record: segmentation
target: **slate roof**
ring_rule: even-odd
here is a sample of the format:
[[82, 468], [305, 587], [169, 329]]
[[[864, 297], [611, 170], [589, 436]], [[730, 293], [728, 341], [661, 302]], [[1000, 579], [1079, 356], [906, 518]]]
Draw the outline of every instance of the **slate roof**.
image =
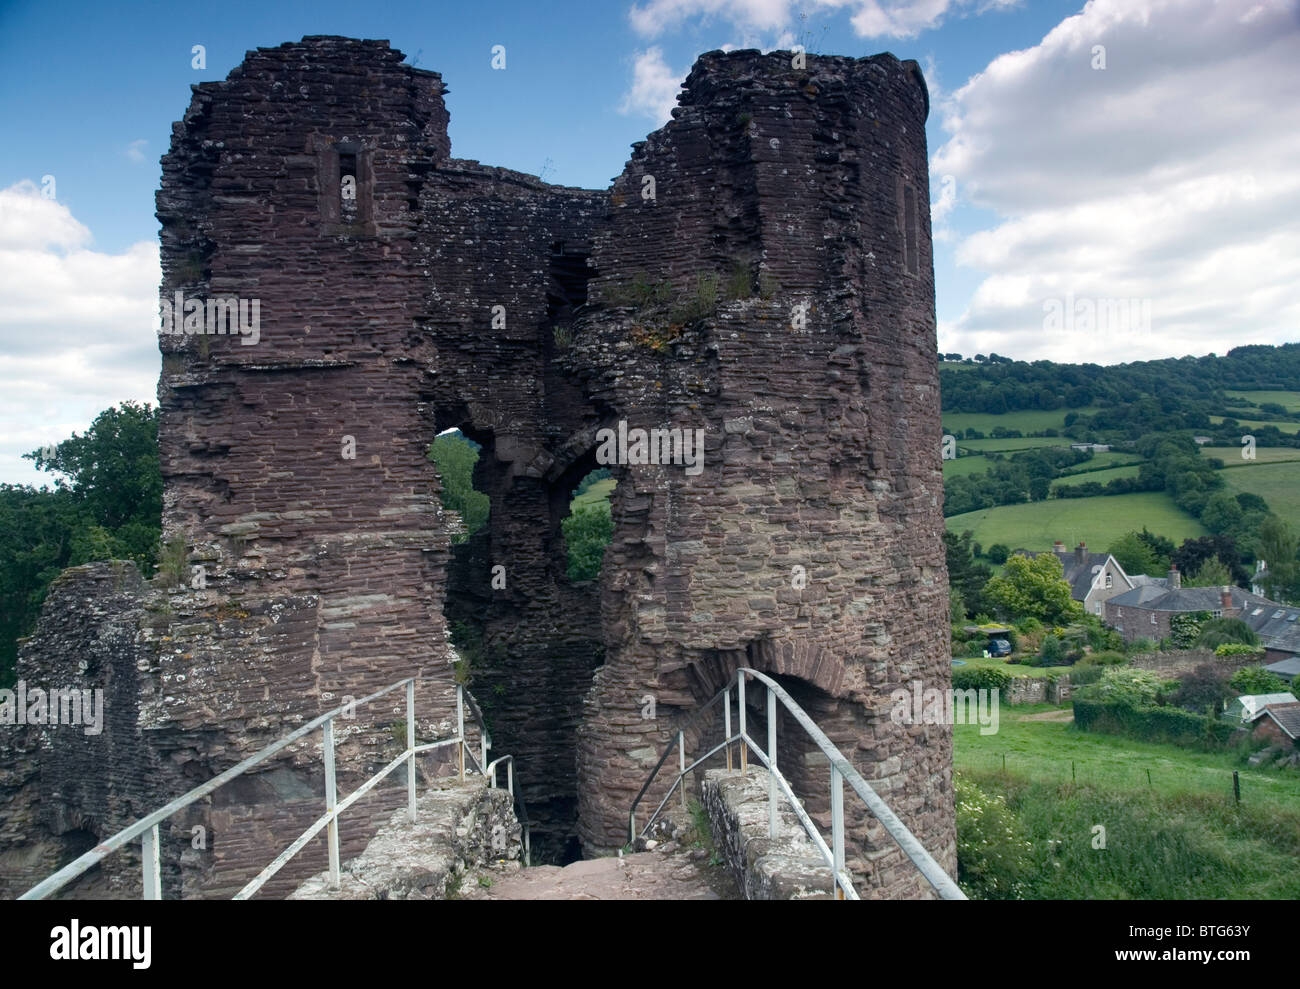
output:
[[1294, 656], [1287, 659], [1270, 664], [1265, 667], [1266, 670], [1280, 676], [1300, 676], [1300, 656]]
[[1300, 704], [1285, 704], [1281, 705], [1269, 705], [1265, 710], [1265, 714], [1269, 717], [1293, 740], [1300, 737]]
[[[1072, 599], [1080, 601], [1085, 600], [1091, 588], [1094, 577], [1093, 567], [1104, 567], [1110, 558], [1109, 553], [1084, 553], [1083, 562], [1079, 562], [1074, 550], [1068, 549], [1060, 552], [1051, 551], [1063, 564], [1064, 578], [1071, 587]], [[1030, 558], [1038, 556], [1040, 552], [1017, 550]]]

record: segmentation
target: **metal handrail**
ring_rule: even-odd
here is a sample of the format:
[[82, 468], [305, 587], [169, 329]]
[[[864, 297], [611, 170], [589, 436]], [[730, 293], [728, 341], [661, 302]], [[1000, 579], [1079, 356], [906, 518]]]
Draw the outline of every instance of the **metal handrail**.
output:
[[[323, 730], [322, 742], [327, 810], [257, 876], [236, 893], [235, 899], [249, 899], [323, 829], [327, 830], [330, 886], [336, 890], [340, 884], [340, 862], [338, 820], [342, 813], [396, 769], [408, 763], [408, 812], [411, 822], [416, 821], [415, 755], [448, 745], [457, 745], [460, 780], [464, 779], [466, 753], [479, 768], [485, 764], [491, 738], [475, 699], [463, 685], [457, 685], [457, 734], [450, 738], [417, 746], [415, 740], [414, 686], [419, 678], [409, 676], [362, 698], [336, 707], [267, 746], [222, 773], [133, 823], [60, 869], [17, 898], [21, 900], [42, 899], [55, 892], [139, 836], [142, 841], [143, 877], [143, 899], [162, 900], [159, 826], [169, 818], [319, 728]], [[334, 719], [349, 711], [369, 703], [405, 685], [407, 741], [406, 750], [342, 800], [338, 801], [335, 768]], [[480, 761], [469, 748], [465, 734], [464, 710], [466, 697], [480, 729]], [[511, 759], [510, 785], [513, 794], [513, 763]], [[489, 775], [480, 769], [486, 781]], [[525, 831], [525, 848], [529, 842]]]
[[[768, 801], [769, 837], [776, 838], [777, 828], [776, 794], [779, 789], [832, 872], [832, 894], [853, 899], [860, 898], [844, 865], [843, 785], [846, 781], [942, 899], [965, 900], [965, 894], [817, 725], [779, 684], [756, 670], [741, 667], [737, 671], [738, 732], [731, 732], [730, 684], [713, 697], [696, 715], [725, 695], [724, 741], [686, 767], [683, 730], [679, 728], [633, 803], [629, 816], [629, 843], [636, 841], [635, 809], [674, 749], [679, 750], [679, 769], [665, 797], [639, 834], [647, 833], [674, 790], [681, 786], [684, 800], [684, 777], [725, 746], [729, 771], [731, 767], [730, 744], [740, 741], [743, 773], [745, 754], [751, 749], [768, 772], [769, 788]], [[829, 847], [777, 766], [775, 705], [778, 699], [826, 756], [831, 768], [831, 795], [832, 837]], [[767, 752], [748, 734], [746, 722], [745, 679], [755, 678], [767, 686]]]

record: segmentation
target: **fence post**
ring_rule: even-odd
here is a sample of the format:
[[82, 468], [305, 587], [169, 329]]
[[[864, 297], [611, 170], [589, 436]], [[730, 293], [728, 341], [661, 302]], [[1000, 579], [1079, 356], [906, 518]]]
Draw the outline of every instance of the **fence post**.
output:
[[1235, 770], [1233, 772], [1233, 786], [1235, 803], [1240, 805], [1240, 789], [1239, 772]]
[[726, 760], [727, 770], [729, 773], [733, 770], [731, 738], [731, 719], [730, 696], [730, 687], [728, 685], [724, 693], [724, 738], [726, 741]]
[[457, 733], [458, 741], [457, 748], [459, 768], [459, 780], [464, 782], [464, 747], [465, 743], [464, 726], [463, 687], [458, 684], [456, 697], [457, 701]]
[[836, 899], [845, 899], [844, 892], [840, 882], [840, 876], [844, 869], [844, 831], [843, 808], [843, 778], [837, 767], [832, 762], [831, 769], [831, 805], [832, 827], [833, 881], [832, 891]]
[[740, 740], [741, 770], [742, 774], [747, 771], [747, 751], [748, 747], [747, 736], [746, 700], [745, 691], [745, 673], [741, 670], [738, 674], [738, 711]]
[[679, 791], [681, 806], [685, 811], [687, 803], [685, 793], [685, 770], [686, 762], [684, 748], [684, 731], [679, 728], [678, 735], [679, 769]]
[[160, 873], [160, 832], [158, 824], [142, 834], [143, 886], [143, 900], [162, 900]]
[[769, 828], [769, 838], [775, 838], [777, 833], [776, 775], [777, 771], [776, 724], [776, 696], [773, 690], [769, 685], [767, 692], [768, 747], [769, 769], [768, 806]]
[[332, 815], [327, 825], [327, 840], [329, 863], [329, 881], [331, 889], [338, 889], [340, 885], [340, 862], [338, 822], [336, 814], [337, 796], [333, 718], [329, 718], [323, 725], [323, 752], [325, 776], [325, 791], [326, 813]]
[[407, 740], [408, 758], [407, 762], [408, 780], [408, 808], [410, 821], [413, 825], [417, 818], [416, 799], [415, 724], [415, 679], [411, 678], [407, 684], [406, 696], [407, 718]]

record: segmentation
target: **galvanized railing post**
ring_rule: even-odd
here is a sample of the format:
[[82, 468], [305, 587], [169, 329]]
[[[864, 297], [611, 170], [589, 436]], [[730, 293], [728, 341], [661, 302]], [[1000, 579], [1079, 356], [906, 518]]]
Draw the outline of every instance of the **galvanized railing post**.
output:
[[414, 824], [417, 818], [416, 799], [415, 725], [415, 679], [413, 678], [407, 683], [406, 700], [407, 713], [408, 787], [408, 806], [410, 822]]
[[463, 687], [457, 684], [457, 734], [458, 740], [457, 749], [459, 765], [459, 779], [464, 782], [464, 746], [465, 742], [464, 725]]
[[741, 768], [742, 775], [747, 771], [747, 729], [745, 683], [745, 675], [742, 670], [738, 675], [738, 711], [740, 742]]
[[[514, 794], [513, 765], [513, 758], [507, 764], [507, 788], [512, 798]], [[493, 774], [493, 786], [495, 786], [495, 768]]]
[[160, 833], [158, 824], [142, 834], [143, 888], [143, 900], [162, 900], [160, 870]]
[[840, 877], [844, 869], [844, 824], [843, 801], [843, 777], [833, 762], [831, 768], [831, 797], [833, 877], [832, 892], [836, 899], [845, 899], [845, 894], [841, 884]]
[[731, 720], [730, 689], [728, 685], [725, 691], [724, 700], [724, 738], [726, 741], [726, 755], [727, 771], [731, 772], [733, 768], [731, 738]]
[[480, 724], [480, 767], [486, 767], [488, 763], [488, 751], [490, 747], [490, 742], [486, 728]]
[[767, 694], [767, 704], [769, 777], [768, 798], [769, 838], [775, 838], [777, 833], [777, 807], [776, 803], [777, 791], [776, 775], [777, 769], [776, 722], [776, 696], [773, 690], [769, 687]]
[[336, 814], [337, 806], [337, 794], [333, 718], [329, 718], [323, 725], [323, 754], [325, 778], [325, 793], [326, 813], [332, 815], [327, 825], [327, 841], [329, 864], [329, 880], [331, 888], [338, 889], [340, 884], [339, 828]]
[[687, 804], [685, 790], [686, 785], [685, 778], [685, 771], [686, 763], [684, 747], [684, 732], [679, 729], [678, 734], [679, 770], [679, 792], [682, 809], [685, 810]]

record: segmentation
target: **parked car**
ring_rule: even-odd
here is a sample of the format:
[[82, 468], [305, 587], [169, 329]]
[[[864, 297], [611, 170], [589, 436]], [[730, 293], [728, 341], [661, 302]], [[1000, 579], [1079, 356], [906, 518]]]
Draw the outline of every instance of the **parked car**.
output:
[[989, 645], [989, 652], [991, 657], [998, 658], [1010, 656], [1013, 650], [1009, 640], [1001, 638], [995, 638], [990, 640]]

